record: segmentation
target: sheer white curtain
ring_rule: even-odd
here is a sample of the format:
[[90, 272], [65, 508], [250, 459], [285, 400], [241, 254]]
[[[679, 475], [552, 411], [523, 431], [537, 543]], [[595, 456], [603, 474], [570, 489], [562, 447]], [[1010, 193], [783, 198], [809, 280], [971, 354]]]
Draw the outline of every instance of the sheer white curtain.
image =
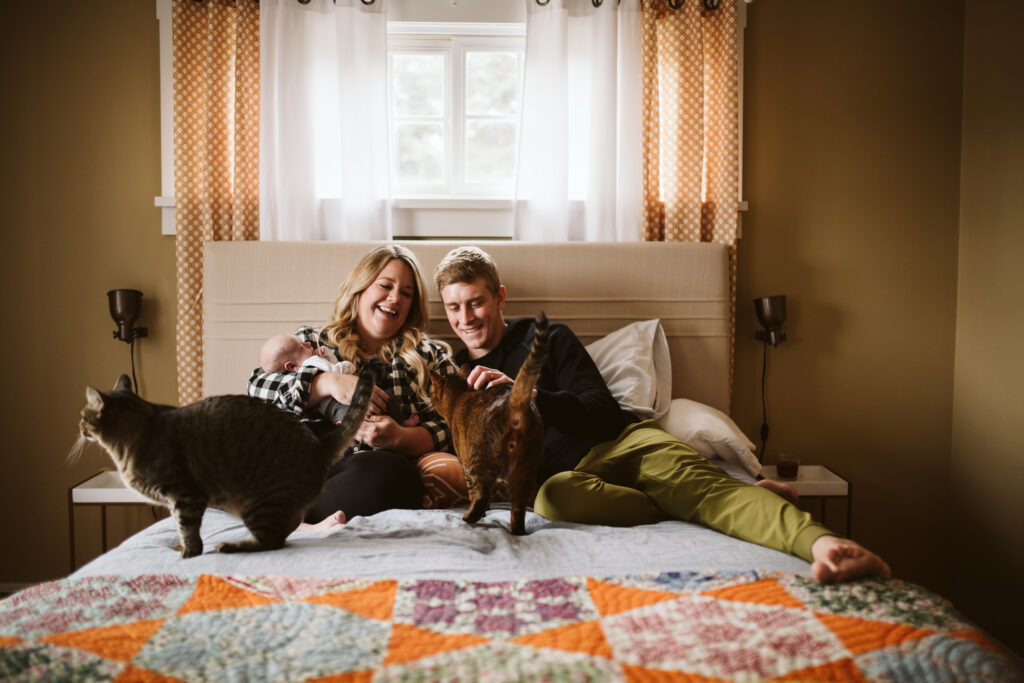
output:
[[534, 0], [528, 0], [524, 89], [516, 196], [515, 239], [538, 241], [639, 241], [643, 217], [641, 92], [642, 80], [641, 19], [639, 0], [605, 0], [596, 8], [591, 0], [551, 0], [543, 7]]
[[260, 0], [260, 65], [261, 69], [260, 136], [260, 238], [266, 240], [370, 240], [390, 238], [390, 204], [386, 64], [386, 0], [367, 5], [360, 0], [311, 0], [307, 5], [294, 0]]

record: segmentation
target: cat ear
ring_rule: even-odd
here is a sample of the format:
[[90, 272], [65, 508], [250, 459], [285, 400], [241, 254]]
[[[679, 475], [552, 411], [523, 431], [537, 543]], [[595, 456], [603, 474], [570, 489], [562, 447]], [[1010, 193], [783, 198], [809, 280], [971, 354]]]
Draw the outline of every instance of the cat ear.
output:
[[131, 391], [131, 382], [130, 378], [126, 374], [122, 374], [117, 381], [114, 388], [114, 391]]
[[86, 393], [87, 403], [92, 404], [102, 404], [103, 399], [102, 395], [99, 391], [92, 387], [86, 387]]
[[464, 364], [459, 367], [458, 376], [464, 379], [468, 379], [471, 370], [468, 364]]

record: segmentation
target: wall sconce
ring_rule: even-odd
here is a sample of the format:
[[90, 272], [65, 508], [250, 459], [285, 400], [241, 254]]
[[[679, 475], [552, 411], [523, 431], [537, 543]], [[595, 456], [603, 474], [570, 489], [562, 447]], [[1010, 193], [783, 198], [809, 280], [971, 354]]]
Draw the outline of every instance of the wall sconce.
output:
[[114, 339], [118, 339], [127, 343], [131, 343], [137, 338], [148, 336], [148, 330], [144, 327], [133, 327], [139, 316], [141, 309], [142, 292], [134, 289], [115, 289], [107, 292], [110, 315], [119, 328], [113, 334]]
[[142, 292], [134, 289], [116, 289], [107, 292], [109, 310], [111, 317], [118, 327], [113, 333], [113, 338], [130, 344], [130, 360], [132, 377], [135, 393], [138, 394], [138, 385], [136, 377], [134, 359], [134, 343], [136, 339], [148, 336], [148, 329], [144, 327], [136, 327], [135, 323], [139, 316], [141, 309]]
[[764, 330], [755, 332], [755, 338], [764, 343], [763, 363], [761, 387], [763, 422], [761, 428], [761, 445], [758, 455], [758, 459], [761, 463], [764, 459], [769, 430], [767, 417], [766, 398], [767, 352], [769, 345], [777, 347], [779, 343], [786, 340], [786, 335], [781, 330], [786, 318], [786, 295], [776, 295], [754, 299], [754, 306], [757, 317]]
[[786, 318], [786, 295], [776, 295], [774, 296], [762, 297], [754, 300], [755, 310], [759, 323], [764, 327], [764, 331], [756, 331], [755, 338], [777, 347], [779, 343], [786, 340], [786, 336], [781, 330]]

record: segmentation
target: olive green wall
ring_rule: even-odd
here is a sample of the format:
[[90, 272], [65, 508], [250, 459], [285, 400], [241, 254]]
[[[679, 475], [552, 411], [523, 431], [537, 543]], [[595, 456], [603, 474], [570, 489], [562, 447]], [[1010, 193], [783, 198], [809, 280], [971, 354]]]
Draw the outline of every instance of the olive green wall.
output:
[[757, 435], [761, 425], [760, 381], [763, 346], [754, 340], [753, 297], [784, 293], [788, 298], [787, 341], [768, 353], [769, 462], [777, 451], [793, 451], [805, 462], [826, 464], [852, 481], [854, 493], [853, 536], [888, 559], [897, 575], [947, 593], [949, 588], [949, 471], [955, 319], [963, 8], [958, 2], [863, 3], [810, 0], [764, 0], [749, 5], [746, 40], [745, 193], [750, 205], [740, 246], [734, 414], [747, 434]]
[[[1020, 54], [992, 57], [986, 30], [999, 29], [1011, 47], [1019, 22], [983, 15], [970, 0], [965, 61], [963, 2], [866, 3], [853, 0], [757, 0], [748, 7], [746, 54], [745, 191], [750, 204], [740, 248], [734, 413], [741, 427], [755, 437], [759, 430], [761, 351], [750, 300], [781, 292], [789, 296], [788, 341], [769, 353], [769, 451], [787, 450], [840, 471], [855, 484], [854, 535], [890, 560], [897, 575], [955, 597], [968, 613], [1021, 650], [1020, 638], [993, 606], [1011, 592], [986, 576], [1020, 579], [1024, 561], [1016, 534], [1023, 496], [1012, 496], [1021, 483], [1020, 362], [1010, 340], [1021, 339], [1021, 277], [1007, 257], [1020, 254], [1021, 212], [1010, 191], [1021, 186], [1019, 102], [1002, 118], [996, 89], [1020, 74]], [[104, 293], [110, 288], [133, 287], [145, 291], [143, 320], [151, 335], [138, 344], [137, 369], [145, 397], [174, 403], [174, 239], [161, 235], [152, 197], [160, 194], [157, 27], [152, 1], [107, 0], [87, 3], [51, 0], [11, 5], [1, 26], [4, 229], [0, 238], [7, 332], [2, 342], [8, 388], [3, 392], [0, 584], [57, 578], [68, 570], [66, 489], [107, 461], [92, 447], [77, 465], [66, 466], [85, 385], [109, 386], [128, 365], [128, 346], [112, 340]], [[91, 509], [77, 513], [80, 561], [98, 554], [98, 513]], [[110, 514], [113, 542], [147, 521], [146, 511], [122, 510]], [[966, 67], [967, 87], [961, 208], [962, 72]]]
[[[105, 293], [113, 288], [137, 288], [144, 292], [141, 325], [149, 327], [150, 337], [136, 344], [136, 370], [143, 395], [165, 403], [177, 400], [174, 367], [175, 274], [173, 237], [161, 236], [159, 209], [153, 207], [153, 197], [160, 194], [158, 28], [153, 1], [135, 0], [70, 1], [48, 0], [44, 3], [17, 3], [7, 6], [0, 27], [3, 105], [0, 109], [3, 226], [0, 238], [5, 324], [0, 356], [6, 360], [0, 443], [4, 471], [0, 478], [0, 583], [30, 582], [60, 576], [69, 570], [66, 489], [110, 462], [97, 448], [89, 447], [75, 466], [65, 465], [65, 457], [77, 438], [77, 419], [87, 384], [110, 388], [120, 372], [130, 372], [129, 345], [113, 340]], [[78, 512], [78, 536], [83, 561], [99, 553], [98, 508]], [[115, 542], [148, 518], [148, 510], [114, 509], [110, 515], [111, 540]]]
[[745, 432], [756, 437], [761, 425], [760, 383], [763, 346], [754, 340], [753, 297], [780, 293], [789, 296], [788, 341], [768, 353], [769, 456], [785, 450], [843, 473], [854, 485], [853, 535], [890, 561], [896, 575], [941, 592], [1005, 644], [1024, 653], [1019, 582], [1024, 575], [1024, 543], [1020, 539], [1024, 477], [1020, 386], [1024, 381], [1018, 346], [1022, 337], [1022, 211], [1020, 203], [1022, 144], [1019, 32], [1022, 6], [1011, 0], [996, 3], [964, 2], [863, 3], [810, 0], [757, 0], [749, 6], [746, 39], [745, 194], [750, 203], [740, 246], [734, 415]]
[[964, 70], [964, 111], [958, 285], [958, 305], [953, 415], [951, 485], [953, 520], [953, 601], [1019, 652], [1024, 653], [1024, 628], [1021, 624], [1024, 594], [1020, 587], [1024, 574], [1024, 497], [1020, 488], [1024, 485], [1024, 353], [1024, 207], [1021, 202], [1024, 179], [1024, 92], [1019, 85], [1024, 66], [1019, 33], [1024, 23], [1024, 4], [1014, 0], [986, 4], [972, 1], [967, 4]]

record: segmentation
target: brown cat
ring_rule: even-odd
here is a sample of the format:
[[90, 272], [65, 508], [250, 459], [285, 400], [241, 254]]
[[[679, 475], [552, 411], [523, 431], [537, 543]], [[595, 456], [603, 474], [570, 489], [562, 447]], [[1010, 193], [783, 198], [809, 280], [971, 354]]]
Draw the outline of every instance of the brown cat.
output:
[[374, 382], [366, 371], [359, 378], [350, 409], [342, 422], [320, 440], [299, 418], [257, 398], [241, 395], [211, 396], [181, 408], [149, 403], [132, 392], [129, 378], [123, 374], [110, 394], [89, 387], [86, 392], [87, 403], [81, 412], [79, 448], [84, 439], [98, 442], [109, 454], [126, 484], [146, 497], [167, 505], [176, 517], [184, 559], [203, 553], [200, 525], [206, 506], [220, 507], [240, 517], [256, 539], [219, 544], [219, 552], [246, 552], [280, 548], [322, 490], [329, 467], [345, 453], [366, 413]]
[[486, 513], [496, 484], [502, 478], [507, 484], [511, 511], [510, 526], [512, 534], [525, 535], [525, 511], [532, 504], [536, 489], [536, 475], [543, 445], [543, 423], [532, 395], [547, 354], [548, 321], [542, 311], [535, 318], [535, 335], [529, 355], [521, 367], [513, 383], [472, 391], [466, 381], [470, 369], [464, 365], [457, 375], [444, 377], [431, 373], [431, 395], [433, 406], [450, 426], [455, 451], [463, 466], [469, 491], [470, 507], [464, 517], [465, 522], [475, 523]]

